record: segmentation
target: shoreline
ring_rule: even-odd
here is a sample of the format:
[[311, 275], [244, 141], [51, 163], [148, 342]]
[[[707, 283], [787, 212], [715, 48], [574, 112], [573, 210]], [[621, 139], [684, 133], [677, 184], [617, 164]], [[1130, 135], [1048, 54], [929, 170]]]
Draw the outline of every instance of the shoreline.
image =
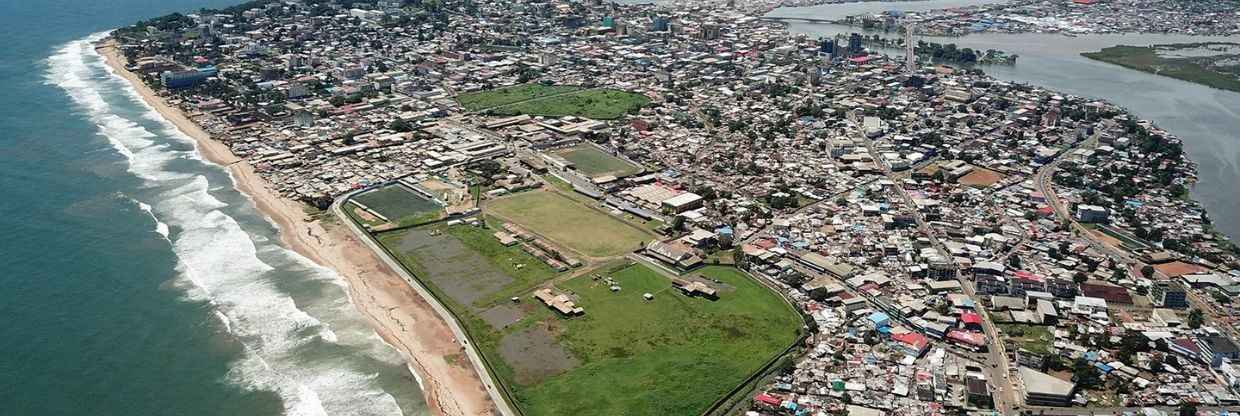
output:
[[303, 209], [303, 204], [282, 197], [267, 184], [249, 163], [235, 156], [225, 144], [215, 140], [183, 111], [167, 103], [135, 74], [125, 68], [127, 61], [112, 39], [96, 44], [96, 50], [115, 74], [127, 80], [145, 101], [165, 119], [195, 141], [197, 151], [207, 160], [227, 169], [236, 189], [246, 195], [263, 214], [276, 224], [282, 244], [318, 265], [335, 271], [345, 280], [350, 303], [364, 316], [378, 335], [404, 357], [411, 372], [419, 384], [431, 413], [442, 415], [473, 415], [492, 414], [494, 407], [476, 370], [458, 357], [464, 356], [464, 347], [458, 343], [448, 325], [415, 290], [380, 260], [342, 224], [325, 225], [314, 220]]

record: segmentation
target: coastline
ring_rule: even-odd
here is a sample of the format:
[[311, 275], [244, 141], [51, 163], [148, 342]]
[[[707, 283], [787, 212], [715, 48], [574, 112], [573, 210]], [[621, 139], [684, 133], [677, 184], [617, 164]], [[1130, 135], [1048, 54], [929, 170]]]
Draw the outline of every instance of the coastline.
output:
[[236, 188], [251, 199], [257, 208], [278, 226], [280, 237], [285, 246], [308, 258], [318, 265], [335, 270], [346, 282], [350, 301], [367, 319], [380, 337], [404, 356], [411, 371], [418, 380], [431, 413], [443, 415], [481, 415], [494, 413], [494, 407], [477, 372], [464, 357], [464, 347], [458, 343], [448, 325], [414, 289], [381, 261], [342, 224], [325, 225], [311, 218], [300, 203], [282, 197], [268, 186], [249, 163], [235, 156], [225, 144], [215, 140], [183, 111], [165, 102], [158, 94], [125, 68], [127, 61], [113, 40], [109, 39], [95, 47], [113, 72], [128, 81], [148, 105], [196, 142], [196, 149], [206, 160], [227, 168]]

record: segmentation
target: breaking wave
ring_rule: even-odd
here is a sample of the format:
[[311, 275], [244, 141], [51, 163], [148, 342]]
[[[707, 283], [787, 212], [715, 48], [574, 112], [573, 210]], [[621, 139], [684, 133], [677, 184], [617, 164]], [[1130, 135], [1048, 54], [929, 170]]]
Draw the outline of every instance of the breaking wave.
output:
[[[211, 192], [224, 186], [219, 167], [205, 164], [194, 149], [193, 142], [146, 104], [128, 82], [112, 73], [93, 45], [107, 34], [101, 33], [66, 44], [49, 57], [46, 82], [64, 90], [83, 115], [97, 126], [97, 131], [125, 160], [128, 172], [142, 180], [142, 189], [131, 199], [156, 222], [154, 231], [168, 241], [177, 258], [177, 276], [171, 285], [181, 290], [188, 299], [207, 303], [226, 335], [243, 345], [243, 355], [232, 363], [227, 380], [243, 388], [276, 392], [281, 397], [287, 415], [401, 415], [396, 399], [379, 385], [373, 363], [402, 365], [404, 360], [367, 327], [351, 306], [343, 290], [332, 291], [315, 305], [300, 305], [282, 286], [307, 282], [341, 284], [338, 275], [268, 241], [265, 236], [248, 233], [234, 216], [238, 208], [215, 197]], [[278, 270], [271, 262], [296, 269], [291, 279], [288, 270]], [[193, 169], [182, 169], [186, 160], [196, 161]], [[322, 322], [306, 310], [314, 311], [332, 323]]]

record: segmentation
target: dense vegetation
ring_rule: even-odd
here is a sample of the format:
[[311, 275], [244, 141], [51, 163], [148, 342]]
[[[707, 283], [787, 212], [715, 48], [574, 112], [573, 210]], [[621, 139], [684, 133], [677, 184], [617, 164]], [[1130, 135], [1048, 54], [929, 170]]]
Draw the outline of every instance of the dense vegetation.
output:
[[1215, 88], [1240, 92], [1240, 78], [1233, 74], [1212, 69], [1210, 65], [1217, 57], [1171, 58], [1158, 55], [1157, 48], [1162, 47], [1174, 48], [1179, 47], [1187, 47], [1193, 45], [1162, 45], [1150, 47], [1120, 45], [1103, 49], [1097, 52], [1086, 52], [1081, 54], [1085, 57], [1159, 75], [1166, 76]]

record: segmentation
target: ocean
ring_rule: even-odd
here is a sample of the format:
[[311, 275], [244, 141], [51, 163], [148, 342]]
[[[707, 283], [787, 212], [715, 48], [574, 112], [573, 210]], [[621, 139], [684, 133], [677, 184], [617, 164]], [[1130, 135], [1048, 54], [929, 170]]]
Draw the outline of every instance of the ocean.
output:
[[143, 103], [125, 81], [110, 72], [91, 44], [109, 29], [170, 12], [231, 5], [234, 1], [204, 0], [24, 1], [0, 0], [0, 86], [0, 190], [0, 230], [5, 238], [0, 255], [0, 415], [415, 415], [427, 413], [421, 390], [399, 354], [380, 339], [350, 303], [341, 277], [280, 246], [278, 231], [234, 185], [226, 169], [201, 159], [192, 141]]

